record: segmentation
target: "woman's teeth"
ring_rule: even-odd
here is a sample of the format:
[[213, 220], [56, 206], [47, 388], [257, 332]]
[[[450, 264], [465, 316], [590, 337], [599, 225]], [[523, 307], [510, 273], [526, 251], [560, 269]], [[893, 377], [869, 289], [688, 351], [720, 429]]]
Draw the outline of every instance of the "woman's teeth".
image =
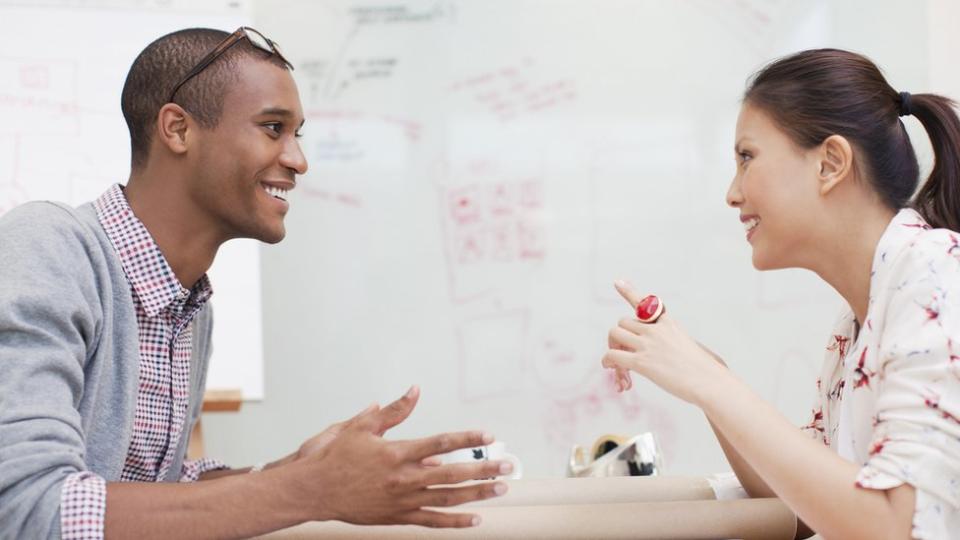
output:
[[760, 218], [755, 217], [743, 222], [743, 224], [745, 229], [748, 233], [754, 229], [760, 222]]

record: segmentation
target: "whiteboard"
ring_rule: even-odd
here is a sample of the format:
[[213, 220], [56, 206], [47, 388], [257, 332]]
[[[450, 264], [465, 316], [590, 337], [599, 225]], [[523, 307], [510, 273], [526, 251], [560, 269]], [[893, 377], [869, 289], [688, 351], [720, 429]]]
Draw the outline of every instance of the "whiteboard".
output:
[[[0, 17], [6, 34], [0, 47], [0, 114], [5, 120], [0, 128], [0, 214], [28, 200], [55, 200], [77, 205], [94, 199], [114, 183], [126, 183], [129, 173], [129, 135], [120, 110], [120, 95], [129, 65], [146, 45], [163, 34], [186, 27], [207, 26], [231, 31], [242, 24], [249, 24], [251, 4], [239, 1], [199, 1], [124, 1], [0, 2]], [[246, 400], [263, 398], [263, 384], [259, 245], [252, 241], [232, 241], [223, 246], [210, 273], [214, 290], [213, 303], [216, 321], [213, 338], [214, 350], [208, 377], [208, 388], [240, 388]]]
[[416, 382], [424, 390], [418, 410], [388, 436], [409, 437], [469, 428], [489, 429], [523, 460], [527, 477], [561, 476], [571, 444], [588, 445], [603, 434], [655, 431], [663, 449], [667, 474], [711, 473], [727, 467], [701, 413], [642, 380], [630, 394], [616, 395], [599, 366], [608, 328], [629, 311], [613, 292], [612, 281], [621, 277], [662, 296], [671, 312], [692, 335], [718, 352], [744, 380], [797, 424], [806, 423], [827, 334], [841, 299], [805, 271], [755, 272], [736, 212], [724, 206], [724, 194], [734, 171], [732, 141], [739, 99], [748, 75], [775, 56], [807, 47], [838, 46], [864, 51], [885, 68], [895, 87], [917, 92], [927, 89], [926, 3], [905, 11], [902, 2], [866, 0], [593, 0], [318, 0], [182, 1], [168, 0], [62, 1], [0, 2], [0, 15], [10, 36], [0, 46], [0, 111], [13, 121], [0, 126], [0, 212], [29, 198], [87, 201], [128, 174], [128, 141], [118, 105], [124, 75], [135, 54], [152, 39], [178, 27], [211, 26], [229, 30], [248, 20], [279, 43], [293, 63], [307, 119], [302, 141], [311, 169], [291, 194], [285, 242], [257, 249], [256, 244], [227, 243], [212, 271], [217, 322], [209, 387], [242, 387], [246, 398], [268, 397], [231, 415], [205, 417], [205, 438], [211, 455], [239, 465], [278, 458], [330, 423], [351, 416], [372, 401], [387, 402]]
[[[603, 434], [654, 431], [662, 445], [667, 473], [713, 472], [727, 467], [701, 412], [643, 381], [629, 394], [618, 395], [599, 366], [609, 328], [630, 312], [611, 286], [620, 277], [662, 297], [672, 314], [692, 335], [721, 354], [743, 379], [797, 424], [807, 423], [828, 331], [842, 304], [838, 296], [808, 271], [755, 272], [737, 211], [726, 207], [724, 196], [734, 172], [732, 132], [747, 77], [774, 56], [809, 47], [870, 45], [875, 59], [908, 88], [924, 88], [926, 47], [923, 39], [903, 39], [884, 49], [888, 35], [923, 36], [924, 13], [905, 17], [895, 4], [870, 3], [872, 41], [854, 39], [865, 3], [779, 0], [595, 1], [449, 0], [378, 2], [332, 0], [320, 2], [283, 1], [255, 4], [254, 22], [292, 58], [307, 118], [302, 143], [311, 168], [292, 195], [285, 242], [264, 249], [264, 313], [268, 395], [278, 396], [233, 418], [206, 422], [212, 454], [241, 462], [276, 457], [328, 423], [350, 416], [371, 401], [387, 402], [415, 382], [424, 390], [419, 409], [392, 437], [419, 436], [443, 430], [487, 428], [523, 460], [527, 476], [560, 476], [572, 444], [589, 445]], [[238, 427], [259, 435], [236, 445]]]

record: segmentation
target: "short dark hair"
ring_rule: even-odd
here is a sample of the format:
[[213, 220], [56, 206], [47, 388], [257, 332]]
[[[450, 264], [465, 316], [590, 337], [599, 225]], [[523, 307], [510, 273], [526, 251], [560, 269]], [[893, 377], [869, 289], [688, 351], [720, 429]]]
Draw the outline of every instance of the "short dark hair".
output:
[[[163, 36], [149, 44], [135, 59], [128, 73], [121, 96], [121, 108], [130, 133], [131, 143], [131, 165], [135, 170], [146, 164], [157, 113], [167, 102], [173, 88], [197, 62], [216, 47], [229, 33], [219, 30], [204, 28], [191, 28], [177, 31]], [[186, 110], [204, 129], [215, 128], [221, 117], [224, 97], [230, 84], [238, 80], [241, 59], [250, 58], [271, 62], [281, 68], [288, 69], [283, 60], [255, 47], [245, 39], [234, 45], [199, 74], [191, 79], [177, 91], [174, 101]]]
[[[960, 230], [960, 123], [952, 100], [935, 94], [901, 94], [891, 87], [875, 64], [863, 55], [836, 49], [816, 49], [804, 51], [776, 60], [754, 75], [745, 93], [744, 103], [756, 106], [771, 116], [796, 144], [805, 149], [813, 148], [835, 133], [847, 138], [861, 154], [860, 161], [873, 188], [887, 206], [896, 210], [911, 204], [932, 226]], [[900, 118], [900, 114], [912, 114], [925, 127], [934, 151], [934, 167], [916, 197], [911, 200], [919, 184], [919, 167], [913, 146]]]

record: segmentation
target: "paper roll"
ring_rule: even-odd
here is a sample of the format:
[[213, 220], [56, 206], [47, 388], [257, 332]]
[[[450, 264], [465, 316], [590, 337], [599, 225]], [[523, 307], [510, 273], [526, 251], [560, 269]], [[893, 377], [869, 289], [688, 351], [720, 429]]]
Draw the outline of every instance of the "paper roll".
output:
[[747, 499], [731, 501], [687, 501], [631, 503], [484, 507], [471, 509], [483, 518], [480, 526], [466, 529], [434, 529], [411, 526], [356, 526], [338, 522], [312, 523], [288, 529], [262, 537], [271, 540], [339, 539], [346, 540], [377, 538], [391, 540], [426, 540], [443, 539], [502, 540], [540, 538], [564, 540], [642, 539], [696, 539], [739, 538], [747, 540], [788, 540], [794, 538], [796, 523], [793, 513], [777, 499]]
[[617, 503], [632, 502], [660, 502], [694, 500], [710, 500], [715, 499], [714, 491], [705, 477], [659, 477], [623, 477], [544, 479], [530, 479], [515, 481], [507, 481], [510, 490], [504, 496], [465, 505], [472, 507], [527, 506]]
[[724, 501], [714, 500], [714, 492], [705, 477], [614, 477], [528, 480], [508, 481], [510, 490], [505, 496], [447, 510], [474, 513], [482, 516], [480, 527], [465, 529], [433, 529], [410, 526], [356, 526], [338, 522], [312, 523], [280, 531], [263, 537], [270, 540], [383, 538], [392, 540], [469, 539], [527, 539], [531, 538], [584, 539], [661, 539], [736, 538], [766, 540], [792, 539], [795, 535], [796, 517], [779, 499], [747, 499]]

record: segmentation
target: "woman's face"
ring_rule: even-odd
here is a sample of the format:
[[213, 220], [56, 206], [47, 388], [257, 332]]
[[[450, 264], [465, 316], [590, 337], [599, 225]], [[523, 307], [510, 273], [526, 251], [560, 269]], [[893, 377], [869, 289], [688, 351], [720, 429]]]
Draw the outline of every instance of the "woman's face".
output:
[[811, 234], [816, 227], [819, 192], [817, 177], [820, 168], [816, 152], [804, 150], [793, 143], [764, 111], [745, 103], [740, 112], [736, 127], [735, 150], [737, 165], [736, 174], [727, 193], [727, 201], [729, 205], [740, 210], [740, 218], [744, 225], [747, 240], [753, 248], [752, 262], [755, 268], [763, 270], [793, 267], [810, 267], [811, 261], [807, 260], [816, 250], [812, 249], [817, 235]]

